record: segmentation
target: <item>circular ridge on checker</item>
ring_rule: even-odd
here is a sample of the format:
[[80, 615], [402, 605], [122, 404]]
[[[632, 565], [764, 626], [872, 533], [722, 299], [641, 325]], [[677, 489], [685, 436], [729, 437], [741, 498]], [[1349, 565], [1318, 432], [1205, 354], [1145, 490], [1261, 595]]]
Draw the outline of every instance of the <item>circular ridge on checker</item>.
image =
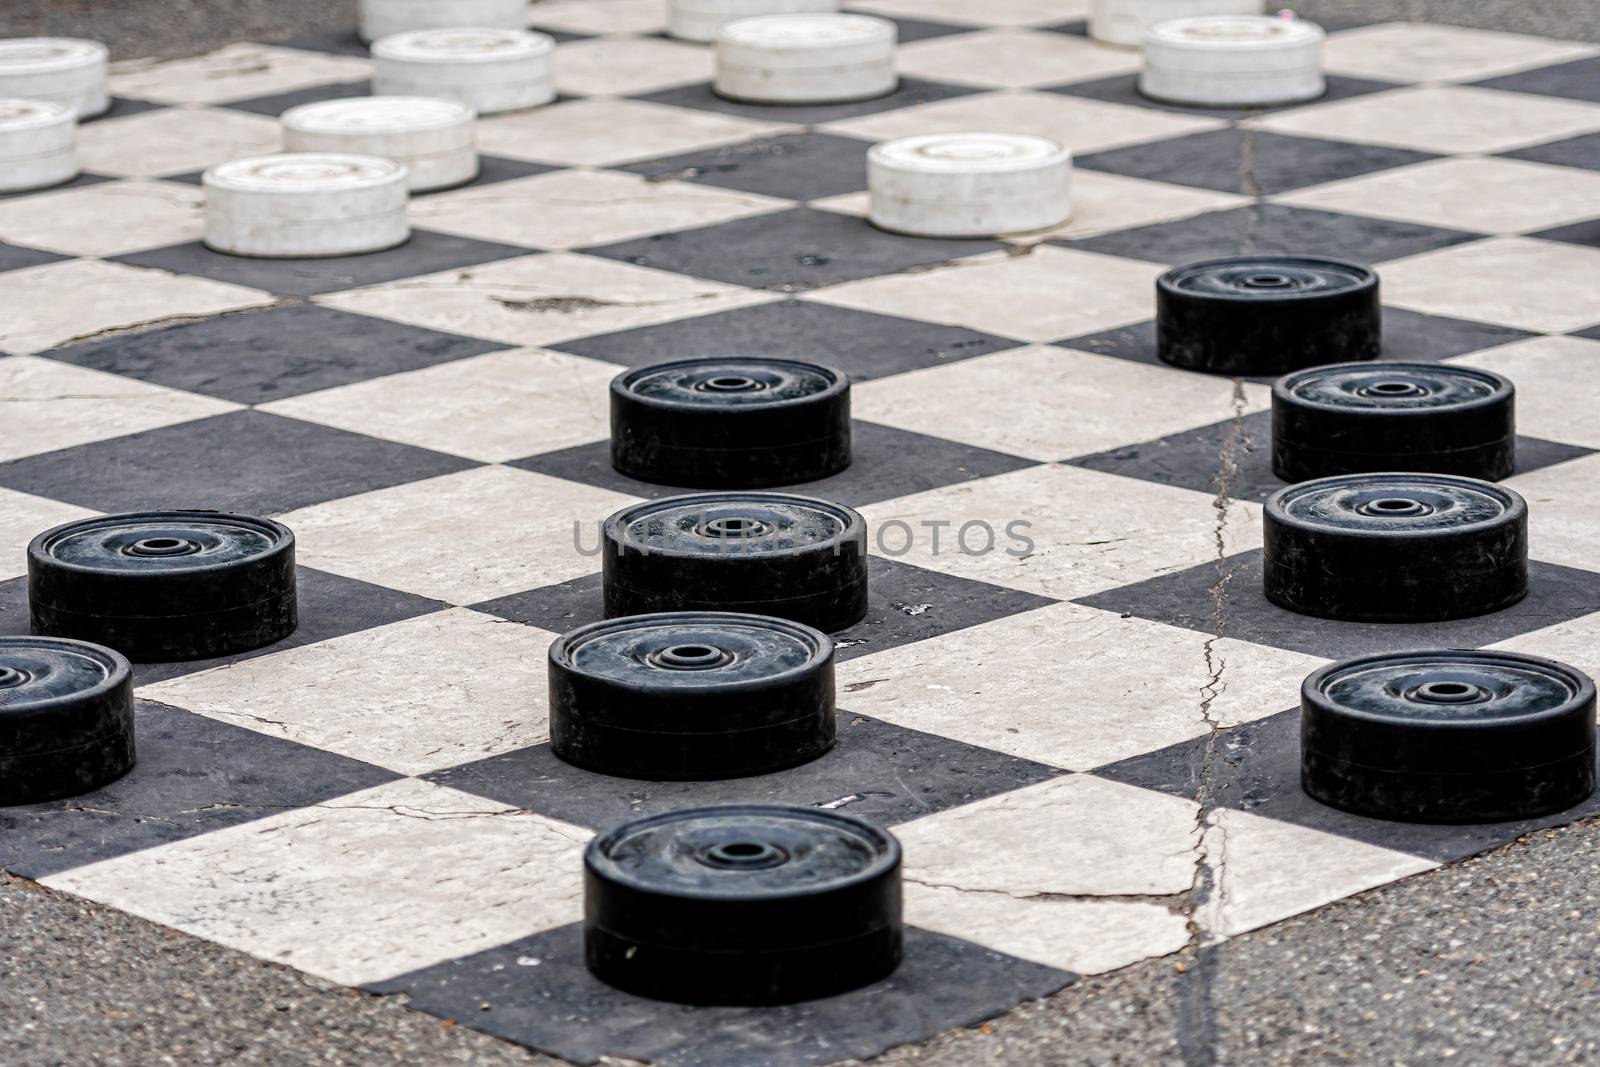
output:
[[257, 649], [285, 638], [296, 629], [295, 539], [288, 527], [269, 519], [201, 511], [167, 511], [104, 516], [66, 524], [40, 534], [28, 547], [30, 615], [35, 634], [86, 640], [109, 646], [137, 663], [207, 659]]
[[424, 30], [463, 27], [484, 27], [519, 30], [527, 28], [528, 0], [360, 0], [358, 20], [360, 38], [368, 43], [396, 34]]
[[24, 636], [0, 638], [0, 805], [26, 804], [85, 794], [125, 775], [136, 759], [131, 668], [126, 658], [109, 648], [74, 640]]
[[841, 631], [864, 618], [867, 608], [867, 541], [865, 519], [849, 507], [801, 496], [775, 493], [729, 492], [678, 496], [629, 506], [608, 517], [602, 529], [604, 599], [607, 618], [673, 611], [720, 611], [772, 616], [799, 622], [825, 632]]
[[322, 258], [373, 253], [397, 247], [409, 240], [409, 178], [404, 165], [376, 156], [321, 153], [271, 155], [230, 161], [207, 168], [202, 179], [205, 195], [205, 245], [224, 254], [260, 258]]
[[1340, 474], [1404, 470], [1443, 473], [1496, 481], [1512, 474], [1515, 460], [1515, 388], [1507, 378], [1489, 371], [1440, 363], [1379, 362], [1334, 364], [1289, 374], [1274, 383], [1272, 399], [1272, 454], [1274, 474], [1285, 481], [1296, 482]]
[[80, 172], [77, 149], [77, 121], [71, 109], [64, 105], [50, 101], [0, 97], [0, 193], [24, 192], [54, 187], [73, 180]]
[[436, 191], [470, 182], [480, 172], [475, 140], [476, 113], [464, 103], [437, 98], [376, 96], [320, 101], [293, 107], [279, 116], [286, 150], [291, 153], [351, 154], [382, 157], [405, 166], [411, 191]]
[[733, 101], [775, 105], [809, 105], [838, 104], [873, 99], [893, 93], [900, 83], [894, 58], [898, 29], [895, 22], [866, 14], [776, 14], [727, 22], [717, 31], [715, 93]]
[[1158, 357], [1164, 362], [1181, 368], [1228, 375], [1276, 375], [1337, 361], [1376, 360], [1382, 347], [1378, 275], [1366, 266], [1325, 257], [1304, 255], [1252, 255], [1200, 261], [1173, 268], [1156, 279]]
[[915, 236], [960, 238], [1034, 232], [1059, 226], [1071, 218], [1072, 155], [1069, 149], [1050, 139], [1027, 134], [984, 132], [957, 132], [904, 137], [876, 144], [868, 153], [870, 221], [883, 230]]
[[1264, 513], [1264, 592], [1271, 602], [1298, 614], [1348, 621], [1389, 623], [1439, 621], [1493, 613], [1521, 600], [1527, 593], [1528, 515], [1525, 500], [1512, 490], [1481, 480], [1438, 474], [1408, 472], [1347, 475], [1304, 482], [1278, 491], [1267, 501]]
[[1262, 107], [1306, 102], [1321, 97], [1327, 91], [1321, 63], [1325, 33], [1318, 25], [1291, 16], [1215, 15], [1158, 22], [1142, 38], [1143, 63], [1138, 91], [1154, 100], [1189, 106], [1228, 107]]
[[1099, 42], [1133, 48], [1139, 47], [1146, 32], [1156, 24], [1173, 19], [1220, 15], [1262, 15], [1265, 7], [1264, 0], [1093, 0], [1088, 27], [1089, 36]]
[[1571, 666], [1510, 652], [1452, 650], [1407, 652], [1362, 657], [1324, 667], [1307, 677], [1302, 688], [1302, 785], [1308, 794], [1323, 803], [1362, 815], [1392, 820], [1440, 823], [1476, 823], [1533, 818], [1568, 809], [1589, 797], [1595, 786], [1595, 686], [1590, 678]]
[[769, 773], [806, 763], [826, 753], [835, 744], [834, 645], [825, 634], [802, 624], [770, 617], [714, 612], [673, 612], [608, 620], [580, 627], [558, 638], [549, 649], [550, 731], [552, 751], [566, 762], [601, 774], [658, 781], [715, 781]]
[[857, 819], [814, 808], [745, 805], [681, 810], [636, 820], [594, 838], [585, 851], [585, 960], [592, 973], [615, 988], [651, 998], [703, 1005], [778, 1005], [842, 993], [885, 978], [899, 965], [903, 947], [901, 848], [892, 834]]
[[67, 106], [79, 120], [105, 114], [112, 106], [108, 89], [109, 55], [107, 47], [98, 41], [70, 38], [35, 37], [0, 39], [0, 97], [48, 101]]
[[612, 380], [610, 393], [612, 463], [619, 472], [651, 483], [696, 488], [753, 489], [815, 481], [847, 469], [851, 460], [850, 387], [848, 377], [836, 369], [793, 360], [770, 358], [686, 359], [625, 371]]
[[778, 14], [817, 13], [833, 13], [839, 10], [839, 0], [668, 0], [668, 34], [675, 38], [705, 43], [714, 42], [718, 30], [727, 23], [747, 18]]
[[374, 94], [384, 96], [420, 96], [455, 100], [485, 115], [540, 106], [555, 99], [554, 70], [555, 40], [547, 35], [524, 30], [471, 27], [414, 31], [382, 38], [372, 45]]

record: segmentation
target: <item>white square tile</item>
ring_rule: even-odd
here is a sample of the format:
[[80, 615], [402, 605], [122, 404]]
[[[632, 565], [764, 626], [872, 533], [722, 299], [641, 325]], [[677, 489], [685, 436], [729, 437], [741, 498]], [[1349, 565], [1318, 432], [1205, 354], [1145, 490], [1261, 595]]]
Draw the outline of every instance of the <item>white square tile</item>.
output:
[[1560, 333], [1573, 331], [1600, 323], [1600, 286], [1557, 284], [1552, 279], [1600, 278], [1600, 250], [1569, 244], [1515, 237], [1501, 237], [1455, 246], [1387, 262], [1381, 272], [1385, 303], [1428, 313], [1503, 324], [1540, 332]]
[[619, 370], [616, 365], [543, 350], [519, 350], [493, 353], [303, 395], [261, 406], [262, 410], [491, 463], [502, 462], [609, 437], [609, 383]]
[[1245, 122], [1246, 126], [1289, 134], [1394, 146], [1442, 154], [1494, 153], [1600, 130], [1600, 104], [1463, 86], [1422, 87], [1389, 91], [1295, 109]]
[[1046, 462], [1076, 457], [1129, 443], [1131, 426], [1148, 439], [1224, 420], [1245, 412], [1264, 410], [1271, 404], [1269, 388], [1244, 382], [1236, 411], [1234, 382], [1224, 378], [1200, 378], [1180, 371], [1049, 346], [1029, 346], [855, 385], [851, 403], [855, 417]]
[[45, 880], [53, 887], [344, 985], [374, 982], [577, 920], [582, 915], [581, 852], [591, 834], [583, 829], [422, 781], [402, 780], [320, 804], [72, 870]]
[[[1600, 526], [1600, 499], [1593, 490], [1600, 475], [1600, 456], [1588, 456], [1509, 479], [1505, 484], [1525, 496], [1529, 507], [1530, 555], [1537, 560], [1600, 572], [1600, 545], [1594, 533]], [[1536, 644], [1523, 650], [1560, 658], [1554, 650], [1544, 652]], [[1586, 654], [1584, 658], [1600, 668], [1599, 657]], [[1575, 390], [1574, 397], [1581, 402], [1582, 395]]]
[[1391, 81], [1471, 81], [1600, 54], [1600, 48], [1590, 45], [1480, 29], [1442, 25], [1398, 22], [1350, 29], [1330, 36], [1324, 47], [1324, 64], [1329, 73]]
[[1202, 736], [1212, 728], [1260, 719], [1297, 705], [1300, 683], [1323, 659], [1228, 639], [1212, 640], [1205, 634], [1071, 604], [1061, 604], [847, 661], [839, 666], [839, 680], [852, 709], [907, 727], [1068, 769], [1089, 770]]
[[1000, 91], [955, 98], [826, 124], [821, 129], [866, 139], [882, 140], [919, 134], [995, 129], [1048, 137], [1080, 154], [1224, 127], [1221, 121], [1055, 94], [1024, 91]]
[[986, 0], [981, 4], [975, 4], [970, 0], [852, 0], [850, 7], [854, 11], [961, 25], [1007, 26], [1047, 25], [1086, 17], [1089, 11], [1089, 0]]
[[321, 304], [425, 327], [519, 345], [540, 345], [778, 300], [780, 296], [591, 256], [555, 253], [517, 258], [318, 298]]
[[1054, 85], [1135, 72], [1141, 68], [1140, 56], [1134, 51], [1110, 48], [1073, 35], [1014, 29], [1002, 29], [937, 37], [900, 46], [896, 63], [904, 75], [951, 84], [974, 85], [989, 88], [1021, 88]]
[[1574, 337], [1539, 337], [1484, 350], [1451, 360], [1455, 363], [1483, 368], [1507, 375], [1516, 385], [1516, 413], [1521, 430], [1542, 438], [1600, 449], [1600, 425], [1595, 416], [1595, 398], [1600, 396], [1600, 341]]
[[[274, 303], [268, 293], [214, 281], [92, 260], [71, 260], [6, 272], [0, 291], [0, 353], [31, 354], [113, 330]], [[118, 392], [128, 391], [134, 383], [119, 378]]]
[[894, 830], [904, 849], [903, 869], [907, 883], [955, 887], [968, 892], [1000, 893], [1019, 899], [1044, 895], [1082, 896], [1115, 895], [1175, 896], [1191, 889], [1199, 860], [1198, 806], [1190, 800], [1086, 775], [1070, 775], [1020, 789], [901, 824]]
[[1176, 903], [1170, 908], [1157, 903], [1068, 899], [1057, 897], [1015, 897], [1005, 893], [972, 892], [907, 882], [904, 888], [906, 920], [919, 927], [968, 940], [1022, 959], [1084, 975], [1105, 973], [1151, 957], [1169, 954], [1183, 948], [1190, 941], [1186, 918]]
[[1293, 192], [1272, 198], [1279, 203], [1485, 233], [1512, 234], [1551, 228], [1600, 215], [1600, 172], [1510, 159], [1459, 158], [1432, 161]]
[[[26, 547], [37, 534], [62, 524], [94, 516], [97, 512], [49, 499], [0, 487], [0, 582], [27, 574]], [[0, 360], [0, 381], [4, 378], [7, 360]], [[7, 388], [0, 384], [0, 393]], [[0, 444], [4, 444], [4, 437], [0, 437]], [[7, 433], [11, 433], [8, 421]]]
[[[874, 552], [930, 569], [1069, 600], [1217, 559], [1219, 525], [1213, 495], [1064, 465], [1044, 465], [869, 505], [861, 509], [873, 528]], [[1230, 555], [1261, 545], [1259, 505], [1233, 501], [1220, 528], [1221, 550]], [[965, 523], [986, 523], [995, 533], [995, 551], [984, 552], [984, 528], [975, 525], [966, 540], [974, 555], [952, 548], [952, 538]], [[949, 524], [936, 551], [931, 535], [933, 523]]]
[[0, 358], [0, 414], [3, 418], [3, 430], [0, 434], [0, 462], [190, 421], [238, 409], [238, 404], [149, 384], [134, 379], [29, 356]]
[[483, 152], [499, 156], [557, 164], [605, 166], [719, 146], [793, 129], [789, 124], [755, 121], [712, 112], [686, 109], [633, 100], [594, 98], [566, 102], [547, 107], [483, 118], [478, 123], [478, 145]]
[[546, 249], [567, 249], [618, 242], [657, 233], [686, 230], [793, 206], [793, 201], [675, 181], [653, 182], [639, 176], [612, 171], [564, 170], [519, 180], [459, 190], [414, 201], [411, 209], [413, 224], [423, 228], [493, 241], [505, 241]]
[[[1488, 647], [1551, 659], [1573, 666], [1595, 678], [1600, 678], [1600, 611], [1522, 635]], [[1588, 530], [1592, 539], [1594, 507], [1591, 496], [1581, 501], [1572, 501], [1588, 511]], [[1587, 473], [1591, 479], [1598, 465], [1591, 459], [1577, 462], [1590, 464]], [[1523, 491], [1530, 494], [1541, 492], [1541, 487], [1529, 484]], [[1574, 516], [1574, 527], [1585, 519], [1581, 512]], [[1526, 478], [1518, 478], [1517, 483], [1523, 483]], [[1591, 549], [1589, 556], [1593, 557], [1596, 553]]]
[[204, 55], [167, 61], [139, 60], [117, 63], [110, 79], [110, 89], [115, 95], [175, 104], [211, 104], [290, 92], [327, 84], [358, 81], [371, 75], [371, 63], [364, 59], [255, 44], [234, 44]]
[[200, 240], [204, 229], [204, 194], [199, 188], [173, 182], [128, 180], [0, 201], [0, 241], [72, 255], [108, 257], [148, 249]]
[[548, 741], [545, 655], [554, 634], [460, 608], [429, 614], [142, 687], [139, 695], [240, 726], [413, 776]]
[[99, 174], [138, 177], [177, 175], [200, 170], [220, 162], [279, 152], [281, 140], [276, 122], [263, 116], [235, 111], [169, 108], [99, 121], [79, 128], [79, 150], [82, 169]]
[[970, 257], [936, 269], [891, 275], [838, 285], [808, 294], [805, 298], [822, 303], [961, 326], [1030, 341], [1054, 341], [1147, 320], [1154, 314], [1154, 282], [1164, 268], [1155, 264], [1051, 246], [1036, 246], [1027, 254], [1000, 253]]
[[666, 0], [539, 0], [531, 6], [531, 22], [534, 28], [555, 30], [581, 34], [648, 34], [664, 31], [666, 24]]
[[555, 73], [557, 89], [563, 93], [592, 96], [607, 95], [618, 96], [637, 95], [672, 87], [711, 80], [716, 72], [713, 50], [697, 45], [643, 37], [608, 37], [564, 44], [557, 50]]
[[302, 564], [455, 604], [469, 604], [569, 580], [599, 571], [596, 523], [636, 498], [530, 472], [504, 467], [482, 467], [315, 505], [284, 515], [282, 520], [295, 530]]
[[1210, 813], [1204, 840], [1206, 861], [1212, 872], [1210, 891], [1196, 909], [1196, 919], [1212, 940], [1230, 937], [1437, 866], [1434, 861], [1236, 810], [1218, 809]]

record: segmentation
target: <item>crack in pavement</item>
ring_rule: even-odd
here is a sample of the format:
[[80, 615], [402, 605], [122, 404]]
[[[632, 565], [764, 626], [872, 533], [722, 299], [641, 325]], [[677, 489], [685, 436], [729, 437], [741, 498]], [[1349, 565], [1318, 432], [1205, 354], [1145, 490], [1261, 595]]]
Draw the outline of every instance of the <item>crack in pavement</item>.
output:
[[1207, 681], [1201, 686], [1199, 713], [1208, 730], [1199, 763], [1195, 792], [1195, 873], [1183, 905], [1189, 940], [1179, 954], [1176, 1005], [1177, 1044], [1185, 1067], [1210, 1067], [1217, 1062], [1214, 990], [1216, 946], [1207, 946], [1197, 913], [1225, 892], [1223, 870], [1226, 858], [1226, 829], [1214, 818], [1213, 777], [1219, 742], [1225, 726], [1213, 713], [1214, 702], [1226, 691], [1226, 660], [1217, 652], [1216, 643], [1225, 635], [1227, 588], [1235, 573], [1227, 568], [1227, 526], [1233, 504], [1232, 489], [1238, 475], [1237, 452], [1246, 435], [1243, 423], [1247, 402], [1242, 379], [1233, 380], [1232, 418], [1219, 451], [1212, 507], [1216, 516], [1213, 531], [1217, 578], [1210, 588], [1212, 632], [1202, 646]]
[[945, 889], [965, 894], [1002, 896], [1013, 900], [1046, 903], [1075, 902], [1104, 903], [1133, 903], [1159, 906], [1174, 914], [1184, 914], [1184, 905], [1190, 894], [1189, 889], [1163, 894], [1111, 893], [1074, 893], [1046, 890], [1010, 890], [966, 887], [949, 883], [933, 882], [902, 875], [904, 882], [932, 889]]

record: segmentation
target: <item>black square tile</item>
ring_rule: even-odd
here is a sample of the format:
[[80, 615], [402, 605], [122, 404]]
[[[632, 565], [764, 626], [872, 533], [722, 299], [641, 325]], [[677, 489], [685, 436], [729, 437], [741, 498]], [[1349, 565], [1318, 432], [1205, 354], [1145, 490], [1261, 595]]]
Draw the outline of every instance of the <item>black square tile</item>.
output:
[[330, 100], [372, 96], [373, 92], [370, 80], [353, 81], [324, 84], [292, 91], [228, 102], [220, 107], [276, 118], [292, 107]]
[[774, 137], [617, 167], [656, 180], [672, 179], [796, 200], [811, 200], [867, 189], [866, 156], [872, 142], [825, 133], [800, 133]]
[[1375, 263], [1478, 239], [1482, 235], [1421, 225], [1275, 204], [1255, 204], [1073, 241], [1052, 242], [1069, 247], [1156, 262], [1176, 264], [1214, 257], [1251, 253], [1302, 253], [1311, 248], [1319, 254], [1369, 263]]
[[[1571, 810], [1537, 819], [1490, 824], [1436, 825], [1387, 821], [1347, 813], [1312, 800], [1300, 787], [1300, 713], [1295, 708], [1224, 731], [1214, 739], [1206, 793], [1213, 804], [1445, 863], [1515, 841], [1519, 837], [1545, 827], [1565, 824], [1600, 812], [1600, 794]], [[1096, 776], [1187, 798], [1195, 797], [1208, 740], [1204, 736], [1094, 771]], [[1297, 694], [1285, 694], [1285, 704], [1296, 704]]]
[[1083, 37], [1089, 37], [1089, 23], [1087, 19], [1075, 19], [1064, 22], [1035, 28], [1041, 31], [1053, 32]]
[[52, 351], [49, 358], [246, 404], [257, 404], [429, 366], [508, 347], [502, 344], [435, 331], [308, 304], [297, 304], [243, 312]]
[[1327, 92], [1315, 101], [1269, 107], [1246, 108], [1224, 107], [1197, 107], [1153, 100], [1138, 91], [1138, 74], [1125, 74], [1105, 78], [1066, 84], [1039, 90], [1104, 102], [1197, 116], [1229, 119], [1254, 117], [1306, 106], [1353, 98], [1396, 88], [1396, 83], [1331, 75], [1327, 76]]
[[[1068, 772], [856, 714], [842, 707], [837, 716], [838, 742], [830, 752], [809, 764], [772, 774], [710, 782], [654, 782], [610, 777], [575, 768], [558, 759], [545, 743], [424, 775], [426, 780], [598, 831], [634, 818], [687, 807], [741, 803], [762, 803], [828, 807], [889, 826], [1061, 776]], [[848, 704], [851, 695], [843, 691], [839, 699]]]
[[872, 227], [865, 219], [801, 207], [674, 233], [667, 233], [584, 250], [592, 254], [647, 267], [751, 287], [791, 291], [896, 273], [1002, 249], [1000, 242], [924, 239], [889, 234]]
[[1436, 158], [1422, 152], [1284, 135], [1233, 127], [1080, 156], [1075, 163], [1088, 169], [1137, 178], [1255, 196], [1275, 194]]
[[1600, 170], [1600, 133], [1593, 133], [1501, 153], [1503, 157], [1596, 170]]
[[550, 345], [553, 349], [630, 366], [648, 365], [674, 354], [714, 357], [756, 354], [816, 361], [844, 370], [856, 382], [954, 362], [1018, 346], [1020, 342], [961, 327], [924, 322], [805, 301], [786, 300]]
[[60, 254], [14, 245], [0, 243], [0, 272], [32, 267], [73, 258]]
[[1474, 83], [1477, 87], [1557, 97], [1600, 103], [1600, 57], [1591, 57], [1560, 64], [1488, 79]]
[[317, 34], [307, 35], [275, 42], [278, 47], [292, 48], [329, 54], [355, 57], [364, 59], [370, 57], [370, 48], [356, 34], [353, 24], [350, 28], [340, 29]]
[[323, 258], [275, 259], [235, 256], [214, 252], [198, 241], [115, 257], [115, 261], [182, 274], [193, 275], [285, 295], [308, 296], [377, 284], [531, 254], [528, 248], [414, 229], [410, 241], [396, 249], [372, 254]]
[[[449, 607], [441, 602], [302, 566], [297, 569], [298, 629], [286, 639], [266, 647], [227, 657], [185, 662], [134, 665], [134, 684], [142, 686], [334, 638], [431, 613]], [[26, 576], [0, 583], [0, 636], [27, 635], [30, 631]]]
[[[1510, 327], [1430, 315], [1386, 305], [1382, 310], [1383, 358], [1392, 360], [1435, 361], [1529, 338], [1536, 335]], [[1155, 322], [1145, 322], [1057, 342], [1064, 347], [1161, 366], [1157, 353]], [[1266, 382], [1272, 378], [1254, 379]]]
[[134, 711], [138, 761], [128, 776], [84, 796], [37, 804], [0, 808], [0, 866], [22, 877], [34, 879], [318, 803], [399, 778], [391, 771], [154, 702], [139, 700]]
[[[1158, 439], [1121, 447], [1071, 460], [1071, 465], [1204, 492], [1217, 492], [1222, 449], [1227, 446], [1234, 467], [1226, 486], [1229, 498], [1261, 502], [1286, 484], [1271, 472], [1271, 413], [1259, 411], [1236, 422], [1224, 421]], [[1524, 474], [1548, 466], [1593, 454], [1595, 450], [1520, 435], [1517, 440], [1517, 473]]]
[[931, 21], [889, 16], [877, 11], [859, 12], [894, 22], [898, 30], [897, 40], [900, 45], [959, 34], [973, 32], [980, 27], [967, 26]]
[[1491, 615], [1437, 623], [1409, 624], [1357, 624], [1298, 615], [1271, 604], [1262, 593], [1262, 552], [1254, 550], [1074, 601], [1080, 604], [1206, 633], [1217, 632], [1211, 590], [1224, 582], [1223, 637], [1337, 660], [1401, 648], [1477, 648], [1600, 611], [1600, 574], [1538, 561], [1530, 562], [1529, 595], [1523, 602]]
[[472, 181], [445, 189], [413, 193], [412, 198], [414, 202], [442, 193], [494, 184], [538, 175], [562, 169], [552, 165], [485, 155], [479, 155], [479, 173]]
[[[859, 506], [1038, 465], [1035, 461], [868, 422], [854, 422], [854, 460], [850, 468], [830, 478], [786, 487], [782, 490]], [[510, 462], [511, 466], [651, 499], [687, 493], [689, 489], [644, 483], [620, 474], [611, 465], [609, 441], [600, 441]], [[0, 466], [0, 484], [5, 484], [5, 466]]]
[[253, 410], [243, 410], [20, 459], [0, 465], [0, 485], [102, 511], [115, 512], [161, 507], [192, 507], [257, 514], [277, 514], [312, 504], [475, 467], [472, 461]]
[[109, 110], [99, 115], [79, 119], [80, 126], [129, 116], [146, 112], [165, 109], [168, 105], [156, 102], [112, 96]]
[[722, 98], [713, 92], [710, 83], [700, 83], [658, 91], [633, 97], [642, 101], [715, 112], [762, 121], [808, 125], [814, 125], [874, 114], [979, 93], [985, 90], [905, 77], [894, 92], [874, 99], [849, 103], [813, 105], [768, 105], [740, 102]]
[[[65, 191], [114, 181], [118, 179], [86, 172], [82, 172], [70, 181], [47, 188], [4, 193], [0, 193], [0, 202], [25, 197]], [[0, 249], [6, 247], [0, 244]]]
[[894, 1046], [928, 1039], [948, 1029], [975, 1026], [1025, 1001], [1047, 996], [1076, 980], [1073, 974], [1007, 956], [966, 941], [914, 928], [907, 928], [904, 962], [889, 979], [839, 996], [772, 1008], [702, 1008], [643, 999], [616, 990], [593, 977], [584, 966], [580, 926], [574, 923], [365, 987], [372, 993], [405, 995], [408, 1006], [570, 1061], [593, 1064], [602, 1057], [672, 1067], [804, 1067], [872, 1057]]
[[[862, 622], [833, 635], [839, 662], [946, 634], [1056, 603], [1050, 598], [929, 570], [877, 555], [869, 557], [869, 610]], [[474, 609], [560, 634], [603, 617], [601, 575], [596, 574], [474, 605]]]
[[[1580, 245], [1592, 248], [1600, 248], [1600, 218], [1533, 233], [1529, 236], [1547, 240]], [[1600, 210], [1600, 203], [1596, 203], [1596, 208]]]

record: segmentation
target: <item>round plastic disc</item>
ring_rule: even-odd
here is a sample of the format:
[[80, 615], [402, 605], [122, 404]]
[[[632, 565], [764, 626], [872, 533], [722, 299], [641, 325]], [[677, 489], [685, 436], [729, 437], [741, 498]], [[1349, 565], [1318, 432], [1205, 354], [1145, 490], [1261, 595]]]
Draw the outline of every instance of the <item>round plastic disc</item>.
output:
[[125, 658], [109, 649], [83, 642], [41, 637], [0, 637], [0, 805], [22, 804], [84, 794], [124, 775], [133, 766], [135, 755], [131, 666]]
[[588, 966], [600, 979], [627, 991], [656, 998], [699, 1004], [779, 1004], [835, 994], [885, 978], [899, 963], [902, 945], [900, 846], [890, 834], [858, 820], [813, 808], [737, 806], [686, 810], [640, 819], [595, 838], [586, 851], [585, 949]]
[[1376, 817], [1408, 821], [1473, 822], [1529, 818], [1567, 809], [1587, 798], [1594, 789], [1595, 689], [1592, 681], [1575, 667], [1507, 652], [1454, 650], [1399, 653], [1365, 657], [1331, 665], [1307, 677], [1302, 690], [1302, 772], [1305, 791], [1327, 804]]

